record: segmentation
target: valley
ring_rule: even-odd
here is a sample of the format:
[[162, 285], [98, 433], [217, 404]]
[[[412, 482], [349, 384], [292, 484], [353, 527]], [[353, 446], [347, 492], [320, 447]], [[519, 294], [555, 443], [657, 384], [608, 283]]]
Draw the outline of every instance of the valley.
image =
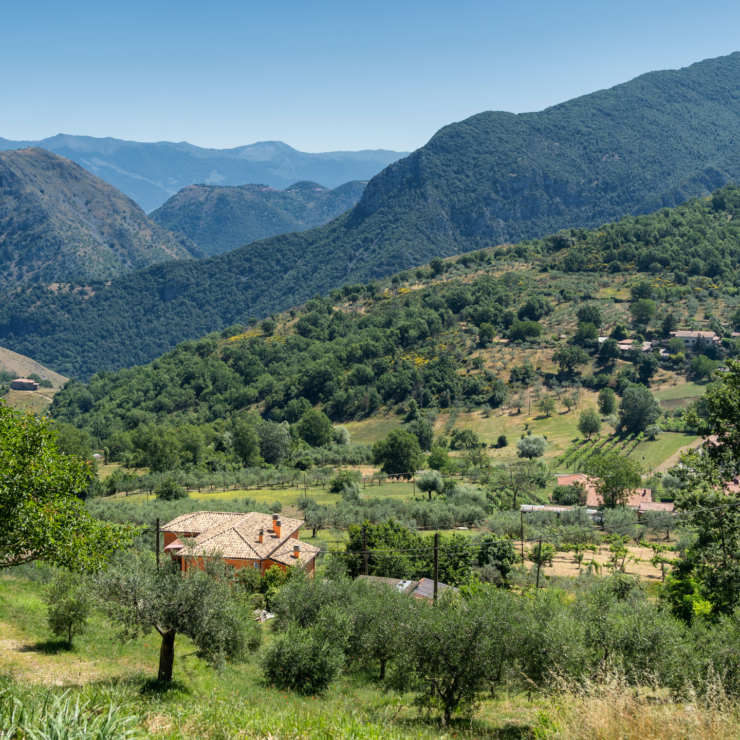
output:
[[672, 71], [657, 72], [532, 113], [484, 112], [447, 125], [410, 155], [384, 150], [306, 154], [274, 140], [228, 150], [59, 135], [39, 142], [0, 141], [0, 737], [12, 740], [62, 736], [71, 740], [199, 739], [438, 740], [720, 740], [740, 736], [740, 196], [739, 52]]

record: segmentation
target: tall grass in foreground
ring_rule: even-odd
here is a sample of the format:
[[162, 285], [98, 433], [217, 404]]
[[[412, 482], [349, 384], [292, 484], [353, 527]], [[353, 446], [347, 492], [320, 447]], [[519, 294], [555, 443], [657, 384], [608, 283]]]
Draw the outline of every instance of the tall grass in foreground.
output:
[[740, 738], [740, 708], [726, 697], [719, 680], [708, 695], [701, 699], [689, 695], [688, 701], [676, 702], [658, 690], [639, 690], [629, 686], [618, 677], [613, 677], [601, 685], [590, 685], [575, 695], [561, 695], [560, 699], [541, 712], [533, 735], [538, 740], [729, 740]]
[[112, 696], [98, 693], [89, 697], [69, 692], [55, 692], [51, 690], [24, 689], [16, 684], [6, 684], [0, 691], [0, 739], [5, 740], [131, 740], [141, 736], [138, 727], [140, 718]]

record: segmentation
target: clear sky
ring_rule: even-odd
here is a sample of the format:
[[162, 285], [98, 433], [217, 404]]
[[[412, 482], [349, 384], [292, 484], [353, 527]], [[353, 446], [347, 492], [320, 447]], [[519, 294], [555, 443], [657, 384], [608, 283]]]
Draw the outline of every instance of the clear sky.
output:
[[266, 140], [281, 140], [304, 151], [375, 149], [412, 150], [422, 145], [442, 126], [484, 110], [531, 111], [628, 80], [647, 71], [676, 68], [740, 50], [740, 3], [718, 0], [708, 4], [678, 0], [591, 0], [423, 1], [243, 0], [80, 2], [0, 0], [0, 137], [32, 141], [59, 133], [107, 136], [142, 141], [186, 141], [200, 146], [224, 148]]

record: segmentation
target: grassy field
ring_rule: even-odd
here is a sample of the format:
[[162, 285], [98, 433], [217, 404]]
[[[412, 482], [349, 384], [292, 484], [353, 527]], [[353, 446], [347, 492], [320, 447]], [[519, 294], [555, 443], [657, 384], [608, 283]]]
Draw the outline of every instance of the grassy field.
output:
[[643, 441], [639, 443], [630, 456], [642, 465], [644, 473], [649, 473], [651, 469], [655, 469], [661, 466], [680, 451], [690, 446], [699, 438], [695, 435], [676, 433], [664, 433], [653, 441]]
[[3, 398], [9, 407], [17, 410], [23, 412], [40, 415], [45, 413], [53, 399], [56, 389], [42, 389], [35, 391], [22, 391], [10, 390]]

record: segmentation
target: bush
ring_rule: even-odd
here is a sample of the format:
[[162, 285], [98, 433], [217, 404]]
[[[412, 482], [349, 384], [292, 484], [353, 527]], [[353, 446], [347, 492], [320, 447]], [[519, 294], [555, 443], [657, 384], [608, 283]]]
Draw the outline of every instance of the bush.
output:
[[329, 482], [329, 492], [339, 494], [346, 488], [352, 484], [356, 483], [361, 474], [357, 471], [342, 470]]
[[502, 434], [497, 438], [496, 447], [500, 449], [504, 448], [508, 446], [508, 441], [506, 435]]
[[322, 628], [318, 626], [307, 630], [295, 627], [276, 636], [264, 650], [261, 661], [265, 679], [270, 683], [282, 689], [288, 689], [304, 695], [322, 694], [330, 686], [344, 666], [345, 658], [341, 645], [331, 639]]
[[159, 500], [166, 501], [172, 501], [189, 498], [189, 494], [182, 488], [174, 478], [168, 477], [153, 491]]

